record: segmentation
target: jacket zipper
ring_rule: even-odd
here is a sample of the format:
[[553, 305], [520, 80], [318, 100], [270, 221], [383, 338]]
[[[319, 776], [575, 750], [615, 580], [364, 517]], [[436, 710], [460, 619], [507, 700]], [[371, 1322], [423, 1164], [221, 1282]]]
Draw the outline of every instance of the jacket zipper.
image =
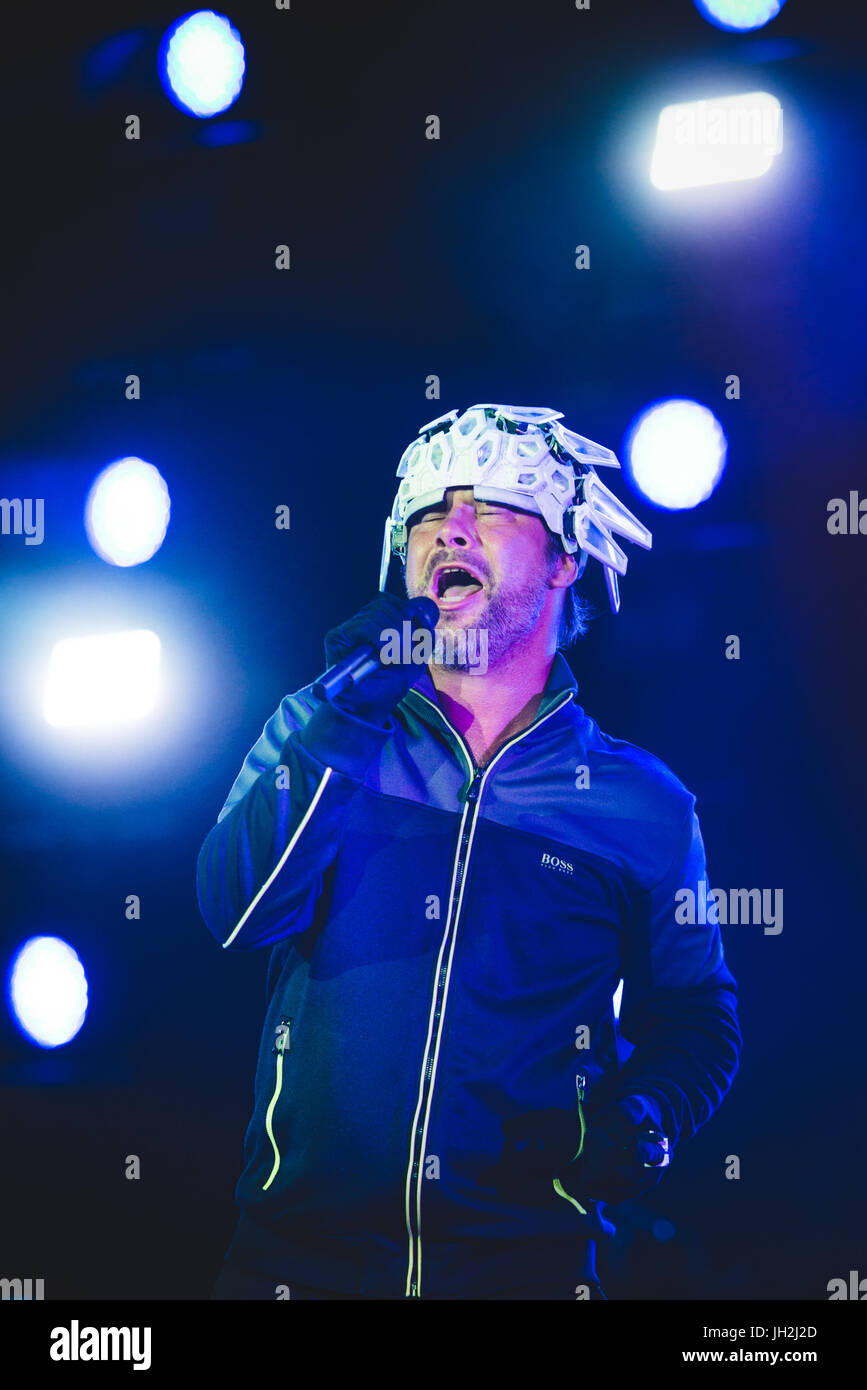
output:
[[265, 1127], [274, 1151], [274, 1161], [270, 1175], [263, 1185], [262, 1190], [267, 1190], [279, 1170], [280, 1162], [280, 1153], [274, 1137], [272, 1126], [272, 1118], [282, 1087], [284, 1052], [289, 1050], [291, 1045], [291, 1027], [294, 1020], [288, 1017], [282, 1017], [280, 1023], [275, 1030], [275, 1042], [271, 1053], [277, 1056], [275, 1088], [266, 1114]]
[[[409, 1248], [405, 1297], [421, 1298], [422, 1247], [421, 1230], [421, 1193], [425, 1152], [448, 991], [467, 868], [477, 821], [480, 798], [486, 779], [500, 757], [519, 741], [558, 711], [572, 698], [571, 692], [545, 715], [508, 741], [484, 768], [477, 768], [463, 740], [436, 705], [416, 689], [415, 694], [434, 710], [457, 740], [465, 756], [472, 780], [466, 794], [453, 867], [445, 925], [438, 956], [417, 1103], [411, 1130], [411, 1141], [406, 1179], [405, 1213]], [[448, 946], [448, 961], [444, 957]]]
[[[580, 1138], [578, 1150], [570, 1162], [574, 1163], [581, 1155], [583, 1151], [586, 1129], [583, 1106], [586, 1094], [586, 1077], [579, 1073], [576, 1077], [576, 1084], [577, 1104], [580, 1126]], [[583, 1216], [588, 1214], [578, 1201], [564, 1190], [559, 1178], [554, 1178], [553, 1185], [555, 1192], [561, 1197], [573, 1204]]]

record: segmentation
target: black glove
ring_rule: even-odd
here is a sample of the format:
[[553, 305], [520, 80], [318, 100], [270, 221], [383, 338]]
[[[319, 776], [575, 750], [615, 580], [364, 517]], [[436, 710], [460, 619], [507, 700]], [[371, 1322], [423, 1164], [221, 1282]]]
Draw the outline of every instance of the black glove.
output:
[[[349, 686], [331, 702], [354, 717], [380, 728], [385, 727], [388, 717], [421, 673], [422, 666], [411, 661], [382, 665], [381, 669], [370, 673], [356, 686]], [[383, 632], [389, 628], [397, 632], [403, 653], [402, 623], [411, 617], [409, 601], [389, 594], [380, 594], [355, 615], [326, 634], [324, 641], [327, 664], [332, 666], [361, 644], [368, 644], [380, 653], [384, 645]], [[419, 626], [416, 620], [413, 625], [413, 633]]]
[[637, 1127], [622, 1107], [614, 1103], [599, 1113], [588, 1127], [581, 1156], [572, 1162], [559, 1175], [566, 1190], [578, 1197], [582, 1195], [600, 1202], [613, 1205], [652, 1189], [658, 1184], [666, 1166], [643, 1167], [644, 1163], [657, 1163], [667, 1150], [667, 1142], [658, 1130], [653, 1130], [646, 1124]]
[[657, 1186], [664, 1167], [643, 1167], [644, 1162], [655, 1163], [664, 1156], [664, 1137], [646, 1118], [637, 1124], [624, 1106], [616, 1103], [606, 1107], [586, 1126], [581, 1156], [574, 1158], [580, 1142], [580, 1123], [575, 1111], [555, 1109], [522, 1113], [503, 1122], [504, 1147], [498, 1161], [478, 1175], [484, 1184], [494, 1186], [515, 1199], [535, 1184], [559, 1179], [565, 1193], [579, 1201], [596, 1204], [598, 1218], [606, 1234], [613, 1235], [616, 1228], [601, 1215], [605, 1205], [614, 1205]]
[[503, 1146], [496, 1162], [480, 1172], [479, 1179], [482, 1184], [496, 1188], [510, 1200], [519, 1201], [531, 1190], [542, 1185], [548, 1192], [558, 1172], [565, 1172], [578, 1147], [579, 1139], [579, 1123], [576, 1111], [551, 1108], [520, 1113], [502, 1121]]

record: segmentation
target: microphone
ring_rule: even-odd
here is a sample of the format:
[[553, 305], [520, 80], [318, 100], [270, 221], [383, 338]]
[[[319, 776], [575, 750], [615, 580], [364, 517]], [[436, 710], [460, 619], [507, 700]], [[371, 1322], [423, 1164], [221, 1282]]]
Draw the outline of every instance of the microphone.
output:
[[[323, 673], [313, 685], [313, 693], [318, 698], [330, 701], [349, 686], [354, 686], [382, 666], [378, 650], [368, 642], [357, 647]], [[422, 627], [433, 633], [439, 619], [438, 605], [429, 597], [419, 596], [409, 602], [407, 615], [416, 627]]]

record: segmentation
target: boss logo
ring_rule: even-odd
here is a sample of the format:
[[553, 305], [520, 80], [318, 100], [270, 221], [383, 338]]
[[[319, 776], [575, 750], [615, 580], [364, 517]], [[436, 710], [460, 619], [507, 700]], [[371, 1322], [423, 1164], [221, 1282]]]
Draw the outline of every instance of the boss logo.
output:
[[572, 874], [574, 871], [573, 865], [569, 862], [543, 852], [541, 863], [542, 866], [551, 868], [567, 874]]

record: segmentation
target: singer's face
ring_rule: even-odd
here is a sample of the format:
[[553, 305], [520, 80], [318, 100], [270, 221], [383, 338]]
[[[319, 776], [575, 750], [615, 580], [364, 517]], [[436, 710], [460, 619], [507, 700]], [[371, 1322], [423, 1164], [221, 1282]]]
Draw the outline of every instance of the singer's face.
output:
[[[409, 528], [405, 582], [408, 597], [426, 596], [434, 599], [440, 609], [439, 629], [486, 629], [488, 658], [492, 664], [535, 627], [546, 604], [558, 602], [551, 584], [551, 567], [547, 557], [547, 531], [539, 516], [497, 503], [475, 500], [472, 487], [448, 489], [444, 502], [416, 515]], [[463, 568], [465, 575], [451, 578], [444, 573], [451, 566]]]

